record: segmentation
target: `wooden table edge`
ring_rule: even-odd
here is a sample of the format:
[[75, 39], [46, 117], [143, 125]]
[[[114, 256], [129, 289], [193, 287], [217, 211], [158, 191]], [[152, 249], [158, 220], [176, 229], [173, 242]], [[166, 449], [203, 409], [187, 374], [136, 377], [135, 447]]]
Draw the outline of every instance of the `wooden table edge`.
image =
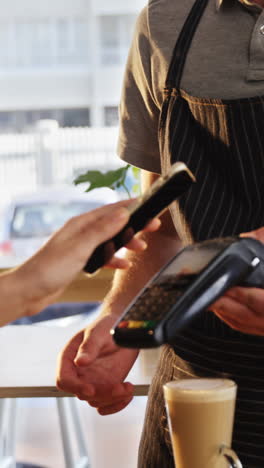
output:
[[[52, 397], [56, 398], [61, 397], [74, 397], [73, 393], [68, 393], [57, 389], [56, 387], [50, 386], [41, 386], [37, 387], [0, 387], [0, 398], [35, 398]], [[141, 384], [139, 385], [135, 385], [134, 390], [134, 396], [147, 396], [149, 388], [149, 384]]]

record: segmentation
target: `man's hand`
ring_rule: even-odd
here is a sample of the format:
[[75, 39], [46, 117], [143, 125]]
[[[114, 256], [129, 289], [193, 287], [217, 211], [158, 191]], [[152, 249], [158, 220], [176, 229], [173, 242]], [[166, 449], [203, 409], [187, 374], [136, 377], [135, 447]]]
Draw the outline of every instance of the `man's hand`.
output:
[[115, 413], [127, 406], [133, 397], [133, 384], [124, 381], [136, 359], [138, 354], [137, 350], [126, 349], [118, 347], [114, 342], [109, 332], [116, 320], [115, 316], [107, 315], [97, 320], [91, 327], [76, 334], [63, 349], [58, 358], [57, 379], [57, 386], [62, 390], [75, 394], [79, 399], [87, 401], [90, 405], [96, 408], [100, 415], [105, 415]]
[[256, 288], [245, 288], [237, 287], [230, 290], [212, 306], [210, 308], [216, 315], [234, 329], [247, 334], [260, 335], [264, 335], [264, 291]]
[[[232, 328], [239, 331], [247, 334], [260, 335], [264, 335], [264, 290], [256, 288], [249, 288], [235, 287], [227, 291], [225, 295], [213, 304], [210, 308], [215, 314]], [[245, 234], [241, 234], [241, 237], [252, 237], [264, 243], [264, 228], [262, 228]]]
[[[100, 414], [110, 414], [121, 410], [130, 402], [133, 392], [133, 385], [124, 381], [138, 354], [138, 350], [120, 348], [115, 344], [109, 331], [131, 301], [152, 276], [170, 259], [181, 246], [180, 242], [175, 229], [168, 209], [162, 216], [161, 228], [154, 233], [144, 234], [148, 244], [148, 249], [144, 250], [139, 254], [130, 253], [128, 258], [132, 261], [132, 266], [127, 273], [120, 270], [116, 273], [111, 290], [104, 301], [103, 311], [104, 315], [93, 325], [84, 332], [77, 334], [66, 346], [59, 357], [57, 385], [61, 389], [72, 393], [85, 400], [91, 405], [97, 408]], [[157, 178], [158, 174], [144, 173], [143, 178], [143, 193]]]

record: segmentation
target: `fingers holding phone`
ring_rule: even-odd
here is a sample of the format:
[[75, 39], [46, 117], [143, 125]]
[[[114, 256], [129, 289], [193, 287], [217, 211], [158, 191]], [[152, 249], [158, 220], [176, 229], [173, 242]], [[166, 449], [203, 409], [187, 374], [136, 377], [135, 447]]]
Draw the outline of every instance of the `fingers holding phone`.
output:
[[96, 248], [84, 267], [84, 271], [89, 274], [92, 274], [109, 262], [112, 257], [113, 253], [129, 243], [135, 233], [141, 230], [154, 218], [162, 213], [173, 201], [190, 188], [195, 181], [194, 176], [184, 163], [178, 162], [172, 165], [171, 169], [167, 175], [159, 177], [144, 195], [127, 207], [130, 213], [129, 219], [127, 223], [117, 234], [107, 241], [102, 243]]

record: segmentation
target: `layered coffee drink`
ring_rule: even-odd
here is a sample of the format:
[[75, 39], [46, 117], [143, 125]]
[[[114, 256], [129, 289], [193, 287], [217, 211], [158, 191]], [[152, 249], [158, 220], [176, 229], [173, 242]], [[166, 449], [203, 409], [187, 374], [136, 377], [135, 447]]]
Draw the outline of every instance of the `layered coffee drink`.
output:
[[232, 380], [224, 379], [207, 379], [188, 379], [170, 382], [164, 386], [164, 393], [168, 417], [174, 457], [177, 468], [227, 468], [230, 466], [241, 466], [239, 459], [237, 464], [230, 465], [227, 456], [223, 456], [223, 447], [227, 448], [231, 447], [235, 405], [237, 386]]

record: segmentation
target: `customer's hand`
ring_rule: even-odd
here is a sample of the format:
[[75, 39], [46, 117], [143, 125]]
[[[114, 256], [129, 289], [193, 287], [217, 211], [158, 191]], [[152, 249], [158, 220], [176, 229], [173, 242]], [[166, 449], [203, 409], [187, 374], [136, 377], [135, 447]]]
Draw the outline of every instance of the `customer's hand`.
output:
[[[239, 331], [247, 334], [264, 335], [264, 290], [255, 288], [234, 287], [228, 291], [225, 295], [213, 304], [210, 308], [214, 313], [232, 328]], [[240, 235], [243, 237], [252, 237], [264, 243], [264, 226], [263, 228]]]
[[[102, 242], [112, 237], [125, 225], [129, 218], [129, 213], [126, 207], [132, 202], [123, 201], [114, 204], [108, 205], [84, 214], [72, 218], [50, 238], [48, 242], [31, 258], [15, 270], [10, 273], [10, 278], [17, 286], [17, 292], [21, 300], [21, 316], [35, 314], [58, 298], [65, 287], [71, 283], [77, 274], [81, 272], [88, 259], [96, 247]], [[125, 247], [137, 251], [146, 249], [146, 243], [136, 235]], [[118, 268], [129, 268], [129, 262], [124, 258], [113, 257], [107, 267]], [[160, 226], [159, 219], [155, 219], [146, 226], [145, 231], [155, 231]]]
[[85, 330], [78, 333], [73, 337], [61, 352], [58, 359], [57, 380], [57, 385], [59, 389], [72, 393], [82, 400], [86, 401], [92, 406], [96, 408], [101, 415], [111, 414], [119, 411], [126, 407], [133, 397], [133, 384], [124, 381], [138, 354], [138, 350], [121, 348], [115, 344], [109, 332], [115, 322], [117, 317], [113, 315], [107, 315], [100, 318], [90, 327]]

